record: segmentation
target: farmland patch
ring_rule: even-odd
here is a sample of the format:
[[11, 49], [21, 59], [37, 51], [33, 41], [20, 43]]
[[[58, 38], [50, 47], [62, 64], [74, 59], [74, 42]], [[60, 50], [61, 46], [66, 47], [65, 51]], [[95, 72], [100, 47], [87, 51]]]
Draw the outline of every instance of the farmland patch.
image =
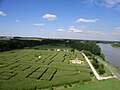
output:
[[5, 90], [10, 89], [14, 90], [17, 89], [21, 90], [26, 89], [41, 89], [55, 87], [67, 84], [79, 83], [78, 82], [82, 81], [86, 82], [91, 80], [90, 71], [90, 70], [87, 66], [87, 64], [82, 65], [72, 64], [69, 63], [69, 60], [72, 60], [76, 58], [76, 57], [80, 60], [85, 61], [81, 53], [77, 52], [70, 52], [72, 51], [66, 52], [62, 51], [48, 50], [42, 49], [44, 50], [38, 49], [40, 50], [30, 49], [20, 49], [22, 50], [18, 50], [8, 51], [0, 53], [0, 90]]

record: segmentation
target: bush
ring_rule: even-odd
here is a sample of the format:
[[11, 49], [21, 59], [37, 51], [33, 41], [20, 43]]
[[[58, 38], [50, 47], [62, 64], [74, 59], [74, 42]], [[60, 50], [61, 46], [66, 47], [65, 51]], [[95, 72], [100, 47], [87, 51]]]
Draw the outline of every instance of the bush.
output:
[[84, 81], [81, 80], [79, 83], [79, 85], [84, 85]]
[[104, 65], [103, 64], [99, 64], [99, 68], [100, 68], [104, 69]]
[[75, 52], [75, 50], [73, 49], [71, 49], [71, 52]]
[[64, 88], [67, 88], [67, 85], [64, 85]]
[[94, 60], [97, 64], [98, 62], [99, 61], [95, 58], [95, 54], [93, 57], [93, 62]]
[[100, 57], [104, 60], [105, 60], [105, 56], [102, 52], [100, 55]]
[[87, 56], [92, 56], [92, 53], [89, 51], [84, 51], [84, 54]]
[[99, 64], [95, 61], [92, 61], [92, 64], [96, 69], [99, 68]]
[[106, 71], [102, 68], [99, 68], [98, 70], [99, 74], [104, 74], [105, 72]]
[[39, 50], [39, 48], [37, 47], [33, 48], [36, 50]]

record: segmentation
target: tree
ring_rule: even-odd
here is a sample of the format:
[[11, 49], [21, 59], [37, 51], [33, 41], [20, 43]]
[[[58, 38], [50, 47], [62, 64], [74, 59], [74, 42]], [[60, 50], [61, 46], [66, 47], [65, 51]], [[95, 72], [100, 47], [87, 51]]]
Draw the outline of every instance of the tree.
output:
[[92, 53], [89, 51], [84, 50], [84, 54], [87, 56], [92, 56]]
[[105, 60], [105, 56], [102, 52], [100, 55], [100, 57], [104, 60]]
[[101, 68], [98, 68], [99, 75], [100, 74], [104, 74], [105, 72], [105, 70], [104, 69], [100, 67]]

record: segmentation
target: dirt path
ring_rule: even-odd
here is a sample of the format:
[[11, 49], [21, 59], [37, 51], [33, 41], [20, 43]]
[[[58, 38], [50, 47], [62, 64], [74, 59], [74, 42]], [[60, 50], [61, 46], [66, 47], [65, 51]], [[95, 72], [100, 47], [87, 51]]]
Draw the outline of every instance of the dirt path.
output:
[[111, 72], [114, 76], [120, 80], [120, 74], [118, 73], [111, 67], [106, 63], [103, 61], [99, 59], [98, 60], [98, 61], [105, 65]]
[[94, 74], [98, 80], [103, 80], [113, 78], [117, 77], [115, 76], [102, 77], [100, 76], [99, 75], [93, 66], [90, 61], [84, 53], [82, 53], [85, 58], [85, 59], [88, 63]]

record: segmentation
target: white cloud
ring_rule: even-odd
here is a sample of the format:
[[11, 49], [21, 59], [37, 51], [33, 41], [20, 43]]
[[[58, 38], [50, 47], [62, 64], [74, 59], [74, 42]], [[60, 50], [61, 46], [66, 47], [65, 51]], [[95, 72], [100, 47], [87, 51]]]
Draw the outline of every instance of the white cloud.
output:
[[50, 21], [58, 19], [57, 18], [57, 16], [55, 15], [50, 14], [46, 14], [42, 17], [45, 19], [49, 20]]
[[100, 35], [104, 34], [102, 31], [86, 31], [87, 33], [94, 34], [102, 34]]
[[14, 21], [19, 22], [19, 20], [17, 19]]
[[46, 30], [39, 30], [40, 32], [44, 32]]
[[120, 30], [120, 27], [116, 27], [118, 28], [115, 28], [115, 30]]
[[[75, 39], [82, 39], [86, 40], [84, 39], [89, 40], [103, 40], [118, 41], [116, 40], [120, 41], [120, 33], [117, 33], [119, 32], [115, 30], [117, 29], [113, 30], [112, 32], [104, 32], [96, 30], [82, 29], [82, 31], [80, 26], [80, 29], [73, 26], [69, 26], [71, 27], [67, 27], [69, 28], [65, 30], [64, 31], [65, 32], [58, 32], [61, 31], [63, 31], [63, 29], [64, 28], [59, 28], [57, 29], [58, 31], [52, 31], [48, 30], [44, 31], [44, 32], [39, 30], [39, 35], [41, 35], [43, 37], [58, 38]], [[117, 28], [118, 31], [120, 29], [118, 28]]]
[[83, 30], [75, 28], [74, 26], [70, 26], [68, 32], [80, 33], [84, 31]]
[[36, 26], [41, 27], [46, 25], [44, 24], [40, 24], [36, 23], [32, 25]]
[[57, 31], [59, 32], [63, 32], [65, 30], [61, 28], [58, 28]]
[[120, 27], [117, 27], [117, 29], [116, 27], [112, 33], [116, 34], [114, 33], [119, 34], [120, 34]]
[[111, 8], [115, 10], [120, 11], [120, 0], [86, 0], [87, 2], [87, 3], [91, 4], [95, 5], [93, 4], [100, 6], [104, 6], [108, 8]]
[[83, 30], [75, 30], [72, 32], [78, 33], [83, 32]]
[[119, 4], [120, 2], [120, 0], [105, 0], [106, 4], [109, 5], [113, 6]]
[[3, 13], [5, 12], [0, 11], [0, 16], [6, 16], [8, 14]]
[[75, 21], [78, 23], [82, 22], [91, 23], [95, 23], [99, 21], [98, 19], [85, 19], [81, 18]]

